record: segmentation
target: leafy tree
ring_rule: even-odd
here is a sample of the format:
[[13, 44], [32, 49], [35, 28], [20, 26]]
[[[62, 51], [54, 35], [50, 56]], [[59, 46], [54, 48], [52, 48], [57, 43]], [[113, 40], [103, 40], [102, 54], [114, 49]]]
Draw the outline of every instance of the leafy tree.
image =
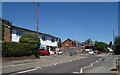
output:
[[61, 39], [59, 39], [58, 46], [59, 49], [61, 46]]
[[120, 54], [120, 37], [116, 37], [115, 40], [115, 54]]
[[108, 52], [108, 49], [107, 48], [109, 45], [103, 42], [96, 42], [94, 48], [96, 50], [103, 52]]
[[83, 44], [88, 45], [90, 45], [90, 41], [91, 42], [93, 41], [91, 39], [87, 39], [84, 43], [83, 41]]
[[40, 45], [40, 38], [34, 33], [28, 33], [24, 34], [24, 35], [20, 37], [19, 42], [22, 43], [29, 43], [31, 46], [36, 57], [38, 57], [38, 52], [39, 54], [38, 50]]

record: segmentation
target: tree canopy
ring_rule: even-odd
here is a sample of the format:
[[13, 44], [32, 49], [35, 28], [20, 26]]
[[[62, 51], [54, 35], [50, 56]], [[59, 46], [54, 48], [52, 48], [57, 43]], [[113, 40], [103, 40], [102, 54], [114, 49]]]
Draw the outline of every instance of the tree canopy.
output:
[[120, 37], [116, 37], [115, 40], [115, 54], [120, 54]]
[[58, 46], [59, 49], [61, 46], [61, 39], [59, 39]]
[[109, 45], [103, 42], [96, 42], [94, 48], [96, 50], [103, 52], [108, 52], [108, 49], [107, 48]]
[[91, 39], [87, 39], [84, 43], [83, 41], [83, 44], [87, 45], [91, 45], [89, 44], [93, 41]]

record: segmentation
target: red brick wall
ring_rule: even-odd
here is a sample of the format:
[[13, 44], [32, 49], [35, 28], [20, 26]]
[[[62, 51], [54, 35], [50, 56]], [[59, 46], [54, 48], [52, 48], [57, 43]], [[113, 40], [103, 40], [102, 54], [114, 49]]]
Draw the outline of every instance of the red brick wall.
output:
[[10, 29], [6, 27], [5, 28], [4, 37], [5, 41], [11, 41], [11, 36]]
[[[62, 48], [68, 48], [72, 47], [72, 41], [68, 40], [66, 40], [66, 41], [62, 43]], [[68, 46], [65, 45], [68, 44]]]

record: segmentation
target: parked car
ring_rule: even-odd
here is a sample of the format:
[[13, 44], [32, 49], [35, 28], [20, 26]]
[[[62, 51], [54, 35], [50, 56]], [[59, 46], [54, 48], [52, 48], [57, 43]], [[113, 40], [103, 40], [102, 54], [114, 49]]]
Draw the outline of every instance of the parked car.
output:
[[94, 52], [93, 51], [89, 51], [89, 54], [94, 54]]
[[97, 52], [97, 54], [101, 54], [101, 52]]
[[59, 54], [57, 55], [62, 55], [62, 51], [60, 50], [59, 49], [57, 53]]
[[39, 53], [40, 57], [42, 55], [48, 55], [49, 57], [50, 53], [49, 50], [43, 49], [39, 49]]

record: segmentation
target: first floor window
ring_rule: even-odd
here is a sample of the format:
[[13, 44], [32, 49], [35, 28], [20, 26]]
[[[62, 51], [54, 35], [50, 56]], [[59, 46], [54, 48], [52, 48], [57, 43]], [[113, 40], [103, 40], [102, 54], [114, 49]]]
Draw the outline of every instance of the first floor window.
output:
[[53, 43], [55, 41], [53, 37], [51, 40]]
[[46, 40], [45, 36], [43, 36], [42, 39], [44, 42]]
[[65, 45], [68, 46], [68, 44]]

